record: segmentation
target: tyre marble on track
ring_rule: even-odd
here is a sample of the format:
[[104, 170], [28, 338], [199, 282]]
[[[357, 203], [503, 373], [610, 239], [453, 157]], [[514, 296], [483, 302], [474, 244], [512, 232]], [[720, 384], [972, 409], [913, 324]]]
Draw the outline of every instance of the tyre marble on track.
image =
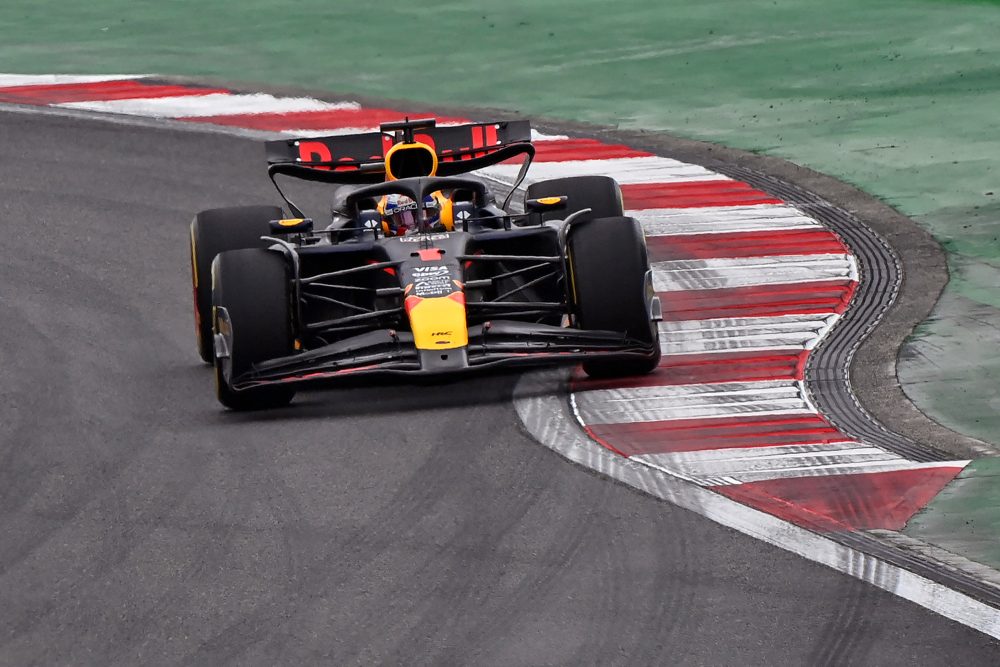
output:
[[517, 375], [486, 376], [472, 381], [419, 386], [391, 384], [304, 393], [291, 409], [251, 416], [222, 413], [211, 395], [210, 376], [195, 355], [187, 266], [187, 223], [194, 211], [212, 206], [273, 201], [258, 144], [233, 137], [124, 126], [88, 120], [0, 112], [0, 251], [0, 354], [4, 377], [0, 440], [0, 663], [190, 664], [332, 662], [340, 664], [382, 662], [511, 664], [767, 664], [841, 660], [886, 664], [987, 663], [998, 647], [987, 638], [849, 579], [568, 464], [524, 435], [509, 400]]

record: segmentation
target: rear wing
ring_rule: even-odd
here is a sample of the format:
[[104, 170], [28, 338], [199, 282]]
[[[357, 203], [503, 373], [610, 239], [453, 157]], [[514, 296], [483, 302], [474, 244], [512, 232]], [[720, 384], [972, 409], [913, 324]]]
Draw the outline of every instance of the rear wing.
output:
[[[397, 132], [385, 131], [396, 125], [417, 124], [425, 121], [413, 121], [406, 123], [390, 123], [383, 126], [383, 131], [359, 134], [266, 141], [268, 172], [271, 177], [281, 174], [312, 181], [346, 184], [367, 184], [383, 182], [386, 178], [384, 155], [401, 138]], [[413, 139], [431, 147], [438, 156], [437, 176], [453, 176], [496, 164], [521, 154], [527, 154], [530, 160], [534, 153], [529, 121], [504, 121], [441, 127], [432, 126], [420, 127], [413, 132]]]

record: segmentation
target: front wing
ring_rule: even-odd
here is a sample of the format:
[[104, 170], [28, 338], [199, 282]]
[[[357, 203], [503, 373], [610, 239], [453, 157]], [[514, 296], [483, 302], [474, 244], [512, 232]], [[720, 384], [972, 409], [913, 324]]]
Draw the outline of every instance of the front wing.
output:
[[[412, 333], [387, 330], [377, 330], [349, 338], [318, 349], [258, 363], [249, 371], [228, 381], [235, 391], [266, 385], [307, 382], [368, 374], [423, 376], [455, 374], [501, 366], [524, 366], [575, 363], [591, 358], [635, 359], [651, 357], [655, 352], [651, 346], [624, 336], [621, 332], [583, 330], [513, 321], [496, 321], [469, 327], [469, 343], [467, 347], [444, 350], [420, 350], [415, 347]], [[217, 343], [217, 355], [227, 357], [226, 340]]]

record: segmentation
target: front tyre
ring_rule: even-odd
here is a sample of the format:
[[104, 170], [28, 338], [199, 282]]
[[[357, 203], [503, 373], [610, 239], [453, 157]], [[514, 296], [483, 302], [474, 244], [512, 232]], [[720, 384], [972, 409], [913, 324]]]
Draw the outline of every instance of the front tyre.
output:
[[190, 225], [191, 264], [195, 322], [199, 355], [205, 362], [212, 363], [213, 357], [211, 305], [212, 301], [210, 272], [213, 259], [221, 252], [258, 246], [262, 246], [260, 237], [268, 234], [270, 230], [269, 221], [284, 217], [280, 207], [259, 205], [213, 209], [199, 212]]
[[647, 374], [658, 366], [661, 354], [659, 337], [655, 322], [651, 321], [648, 299], [651, 286], [647, 284], [648, 259], [641, 224], [631, 217], [609, 217], [589, 220], [571, 225], [567, 241], [567, 256], [570, 279], [570, 292], [577, 324], [582, 329], [595, 330], [624, 331], [628, 337], [650, 347], [649, 357], [621, 360], [595, 359], [583, 362], [583, 369], [590, 377], [611, 377]]
[[279, 253], [258, 248], [222, 252], [215, 259], [211, 268], [212, 282], [213, 334], [224, 334], [229, 357], [214, 357], [217, 398], [227, 408], [238, 411], [264, 409], [285, 406], [294, 398], [294, 388], [282, 385], [254, 387], [237, 391], [232, 386], [232, 380], [251, 370], [255, 363], [292, 354], [293, 338], [291, 330], [291, 309], [286, 259]]

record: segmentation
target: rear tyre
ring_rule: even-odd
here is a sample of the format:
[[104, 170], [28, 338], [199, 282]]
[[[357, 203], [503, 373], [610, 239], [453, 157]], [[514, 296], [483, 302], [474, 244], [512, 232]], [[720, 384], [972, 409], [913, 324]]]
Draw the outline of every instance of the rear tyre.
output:
[[578, 211], [589, 208], [593, 211], [582, 216], [583, 220], [610, 217], [624, 216], [622, 195], [618, 183], [612, 178], [605, 176], [579, 176], [546, 180], [531, 184], [526, 191], [526, 199], [534, 199], [553, 196], [568, 196], [566, 208], [561, 210], [548, 212], [542, 215], [544, 220], [561, 220]]
[[210, 274], [212, 262], [216, 255], [224, 251], [261, 246], [260, 237], [269, 233], [269, 221], [284, 217], [281, 208], [273, 206], [244, 206], [206, 210], [197, 214], [190, 226], [191, 260], [195, 322], [199, 354], [205, 362], [211, 363], [213, 358], [211, 303], [212, 296]]
[[649, 266], [641, 225], [634, 218], [609, 217], [573, 224], [569, 232], [567, 243], [571, 297], [578, 327], [588, 330], [625, 331], [628, 337], [642, 342], [650, 347], [650, 357], [626, 360], [591, 360], [583, 363], [583, 369], [590, 377], [611, 377], [647, 374], [657, 367], [661, 354], [656, 324], [651, 322], [646, 292], [652, 289], [645, 279]]
[[231, 380], [250, 370], [255, 363], [291, 354], [293, 348], [289, 287], [285, 258], [278, 253], [264, 249], [252, 248], [224, 252], [217, 256], [212, 265], [213, 332], [220, 333], [220, 310], [225, 308], [225, 317], [228, 322], [227, 338], [229, 358], [214, 358], [217, 398], [225, 407], [238, 411], [272, 408], [287, 405], [294, 396], [294, 389], [288, 386], [262, 386], [237, 391], [232, 388]]

